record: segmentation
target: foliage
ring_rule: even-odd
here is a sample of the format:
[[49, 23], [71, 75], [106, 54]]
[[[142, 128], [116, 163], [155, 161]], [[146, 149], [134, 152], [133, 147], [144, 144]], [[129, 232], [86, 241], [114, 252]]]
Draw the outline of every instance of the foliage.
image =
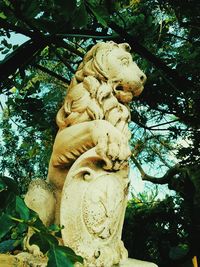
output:
[[[195, 222], [193, 237], [198, 232], [200, 221], [194, 214], [199, 214], [200, 200], [199, 183], [200, 179], [198, 170], [200, 162], [199, 148], [199, 110], [200, 91], [198, 87], [200, 70], [199, 53], [199, 16], [200, 2], [195, 0], [186, 0], [182, 1], [174, 0], [148, 0], [144, 1], [136, 0], [75, 0], [71, 1], [51, 0], [44, 1], [40, 0], [33, 1], [27, 0], [2, 0], [0, 4], [0, 13], [1, 39], [0, 50], [4, 58], [0, 65], [1, 92], [2, 110], [2, 120], [0, 124], [1, 134], [0, 161], [0, 168], [2, 175], [11, 176], [19, 185], [20, 193], [24, 193], [31, 179], [38, 177], [45, 179], [53, 142], [57, 129], [55, 122], [55, 115], [60, 106], [70, 80], [87, 50], [98, 41], [128, 42], [132, 46], [134, 59], [144, 71], [148, 77], [144, 92], [130, 104], [131, 116], [130, 129], [132, 133], [131, 145], [133, 153], [132, 159], [137, 158], [137, 167], [143, 165], [153, 170], [153, 175], [157, 173], [162, 175], [163, 171], [170, 174], [165, 182], [172, 189], [176, 191], [177, 197], [181, 195], [184, 200], [175, 203], [170, 200], [171, 213], [173, 208], [178, 211], [175, 218], [181, 217], [183, 211], [189, 214], [186, 219], [191, 228], [191, 222]], [[183, 244], [187, 244], [191, 255], [199, 253], [194, 244], [200, 242], [200, 237], [198, 233], [195, 240], [179, 240], [180, 236], [174, 231], [175, 236], [179, 241], [175, 245], [174, 251], [178, 251]], [[154, 209], [160, 209], [159, 205], [163, 207], [163, 220], [165, 220], [164, 202], [153, 207], [142, 205], [141, 214], [147, 211], [154, 213]], [[27, 38], [23, 44], [12, 44], [12, 38], [17, 33]], [[157, 260], [162, 263], [162, 257], [169, 259], [169, 253], [160, 253], [158, 248], [155, 248]], [[152, 226], [152, 231], [164, 231], [163, 226], [159, 220], [157, 228]], [[177, 172], [171, 174], [173, 167], [178, 161], [181, 166]], [[170, 231], [169, 225], [173, 224], [171, 216], [166, 227], [166, 231]], [[148, 179], [159, 184], [162, 180]], [[174, 247], [168, 239], [166, 246]], [[8, 196], [4, 192], [5, 202]], [[156, 238], [154, 243], [159, 245]]]
[[[134, 55], [135, 59], [145, 71], [148, 77], [146, 88], [140, 98], [131, 104], [132, 120], [134, 122], [132, 132], [137, 137], [133, 139], [133, 147], [137, 145], [138, 139], [145, 143], [145, 149], [138, 155], [146, 162], [158, 160], [160, 155], [155, 156], [155, 143], [157, 143], [156, 151], [166, 151], [160, 156], [171, 154], [184, 162], [190, 163], [199, 161], [199, 92], [198, 88], [199, 76], [199, 65], [197, 59], [199, 53], [198, 26], [195, 19], [198, 3], [187, 2], [182, 4], [171, 1], [143, 1], [92, 1], [73, 1], [69, 4], [59, 1], [21, 1], [2, 1], [0, 6], [1, 12], [0, 23], [2, 27], [2, 32], [1, 50], [6, 56], [1, 65], [2, 89], [7, 98], [7, 110], [4, 115], [10, 124], [12, 119], [20, 126], [16, 126], [21, 136], [21, 128], [28, 130], [29, 140], [25, 141], [25, 146], [33, 139], [47, 140], [47, 143], [51, 144], [56, 132], [54, 119], [66, 87], [85, 51], [98, 40], [128, 41], [136, 53], [143, 57], [142, 62], [138, 55]], [[13, 46], [9, 39], [14, 32], [20, 33], [31, 39], [19, 47]], [[47, 169], [43, 166], [36, 168], [44, 171], [31, 170], [22, 176], [30, 177], [31, 175], [45, 177]], [[187, 147], [180, 145], [177, 150], [173, 143], [180, 138], [186, 140]], [[29, 153], [31, 157], [39, 154], [37, 146], [30, 147]], [[8, 159], [6, 159], [2, 167], [3, 171], [9, 168]], [[30, 168], [37, 165], [38, 157], [30, 164]], [[187, 4], [194, 12], [185, 12]], [[1, 154], [11, 157], [5, 150]], [[42, 147], [41, 152], [44, 156], [46, 149]], [[49, 158], [50, 151], [44, 158]], [[34, 137], [35, 129], [38, 134]], [[5, 124], [0, 127], [5, 129]], [[44, 162], [43, 158], [38, 162]], [[4, 142], [8, 143], [6, 137]], [[159, 139], [162, 133], [162, 140]], [[24, 165], [23, 161], [19, 166]]]
[[4, 200], [4, 203], [1, 203], [0, 216], [1, 231], [0, 232], [0, 253], [14, 252], [17, 248], [18, 250], [23, 249], [23, 241], [26, 235], [29, 227], [35, 232], [30, 240], [30, 244], [34, 244], [39, 246], [41, 251], [48, 256], [48, 262], [47, 266], [64, 266], [68, 267], [73, 266], [73, 263], [78, 261], [81, 262], [83, 261], [81, 257], [75, 254], [74, 251], [67, 247], [60, 246], [56, 237], [61, 229], [61, 228], [55, 225], [52, 225], [47, 228], [43, 224], [36, 213], [28, 208], [25, 204], [23, 199], [19, 195], [19, 190], [16, 182], [11, 179], [7, 177], [0, 177], [0, 198]]
[[[62, 89], [60, 92], [56, 91], [55, 86], [45, 84], [45, 92], [41, 92], [45, 79], [33, 73], [20, 83], [16, 84], [17, 87], [13, 87], [7, 101], [7, 107], [4, 111], [3, 118], [1, 123], [2, 135], [2, 144], [5, 144], [1, 149], [1, 153], [3, 156], [0, 166], [2, 174], [7, 173], [21, 185], [20, 189], [22, 193], [26, 192], [30, 180], [36, 178], [46, 178], [48, 164], [56, 131], [55, 118], [58, 105], [63, 97]], [[44, 80], [40, 82], [39, 78]], [[38, 95], [42, 94], [42, 98]], [[43, 116], [40, 115], [42, 111]]]
[[183, 199], [179, 197], [174, 197], [168, 196], [162, 201], [156, 199], [154, 194], [147, 200], [145, 195], [140, 194], [136, 197], [132, 194], [132, 199], [129, 201], [127, 209], [123, 231], [123, 239], [131, 257], [156, 262], [158, 266], [165, 267], [171, 266], [172, 267], [183, 266], [181, 267], [188, 266], [188, 255], [190, 243], [189, 245], [188, 241], [189, 225], [190, 219], [185, 212]]

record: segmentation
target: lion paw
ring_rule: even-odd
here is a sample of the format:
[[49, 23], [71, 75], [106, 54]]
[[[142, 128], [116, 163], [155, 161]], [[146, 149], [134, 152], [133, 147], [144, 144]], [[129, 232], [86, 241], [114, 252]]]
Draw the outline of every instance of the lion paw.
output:
[[97, 154], [101, 156], [104, 160], [106, 164], [103, 168], [108, 170], [110, 169], [117, 170], [124, 168], [128, 163], [128, 159], [130, 155], [130, 149], [128, 145], [127, 138], [124, 137], [120, 132], [113, 129], [112, 131], [107, 131], [99, 137], [97, 142], [96, 149]]

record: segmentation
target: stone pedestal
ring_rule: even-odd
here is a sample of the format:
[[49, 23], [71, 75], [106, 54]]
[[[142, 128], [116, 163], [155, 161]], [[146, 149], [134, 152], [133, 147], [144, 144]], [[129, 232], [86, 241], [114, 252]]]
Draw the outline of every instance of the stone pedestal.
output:
[[122, 264], [118, 265], [121, 267], [159, 267], [155, 264], [150, 262], [142, 261], [134, 259], [129, 258], [127, 259], [120, 263]]
[[46, 256], [41, 257], [35, 256], [27, 252], [22, 252], [18, 254], [14, 256], [15, 255], [4, 254], [0, 254], [0, 266], [3, 267], [45, 267], [47, 266], [47, 262], [48, 260]]
[[[47, 265], [47, 257], [38, 257], [26, 252], [22, 252], [15, 256], [14, 255], [4, 254], [0, 254], [0, 266], [3, 267], [46, 267]], [[158, 267], [156, 264], [148, 262], [129, 258], [129, 259], [124, 260], [120, 265], [115, 265], [112, 267]], [[77, 263], [76, 262], [75, 267], [80, 267], [84, 265], [78, 263]]]

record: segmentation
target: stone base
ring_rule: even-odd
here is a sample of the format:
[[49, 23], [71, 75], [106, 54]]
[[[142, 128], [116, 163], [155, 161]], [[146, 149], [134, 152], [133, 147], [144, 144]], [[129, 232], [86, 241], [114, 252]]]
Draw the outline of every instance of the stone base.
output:
[[127, 258], [129, 259], [127, 259], [124, 261], [120, 263], [119, 267], [159, 267], [155, 264], [150, 262], [137, 260], [135, 259]]
[[0, 254], [0, 266], [3, 267], [46, 267], [47, 265], [47, 257], [43, 256], [42, 257], [34, 256], [31, 254], [27, 252], [22, 252], [18, 254], [14, 256], [15, 255], [5, 254]]
[[[44, 257], [40, 257], [34, 256], [33, 255], [26, 252], [22, 252], [17, 255], [16, 256], [7, 254], [0, 254], [0, 266], [3, 267], [46, 267], [47, 265], [47, 259], [44, 255]], [[134, 259], [128, 258], [129, 259], [125, 260], [118, 265], [112, 266], [115, 267], [159, 267], [155, 264], [150, 262], [142, 261]], [[84, 266], [81, 264], [75, 264], [75, 266]]]
[[[118, 264], [111, 267], [158, 267], [157, 265], [151, 262], [143, 261], [129, 258], [123, 261], [118, 265]], [[76, 267], [83, 267], [86, 266], [80, 263], [76, 263], [75, 266]], [[87, 266], [85, 267], [89, 267], [91, 266]], [[106, 267], [108, 266], [104, 266], [102, 267]], [[93, 264], [92, 267], [94, 267]]]
[[46, 267], [47, 265], [48, 258], [45, 256], [44, 255], [40, 256], [35, 256], [27, 252], [22, 252], [18, 254], [15, 256], [21, 263], [22, 261], [24, 265], [22, 266], [29, 267]]
[[22, 263], [16, 258], [15, 257], [15, 256], [7, 254], [0, 254], [0, 266], [3, 267], [17, 267], [15, 266], [23, 267]]

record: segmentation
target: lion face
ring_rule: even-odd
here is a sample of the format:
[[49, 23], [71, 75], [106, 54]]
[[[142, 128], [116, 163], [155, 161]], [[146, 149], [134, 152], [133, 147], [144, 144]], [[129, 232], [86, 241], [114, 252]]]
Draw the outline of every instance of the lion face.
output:
[[109, 83], [111, 83], [114, 90], [114, 94], [119, 101], [123, 103], [127, 103], [131, 101], [135, 97], [140, 95], [143, 90], [146, 79], [146, 75], [141, 71], [137, 65], [133, 60], [131, 54], [129, 53], [130, 49], [129, 45], [125, 43], [118, 45], [112, 42], [107, 43], [103, 43], [102, 47], [96, 51], [96, 67], [98, 64], [98, 68], [103, 71], [104, 77], [105, 75]]

